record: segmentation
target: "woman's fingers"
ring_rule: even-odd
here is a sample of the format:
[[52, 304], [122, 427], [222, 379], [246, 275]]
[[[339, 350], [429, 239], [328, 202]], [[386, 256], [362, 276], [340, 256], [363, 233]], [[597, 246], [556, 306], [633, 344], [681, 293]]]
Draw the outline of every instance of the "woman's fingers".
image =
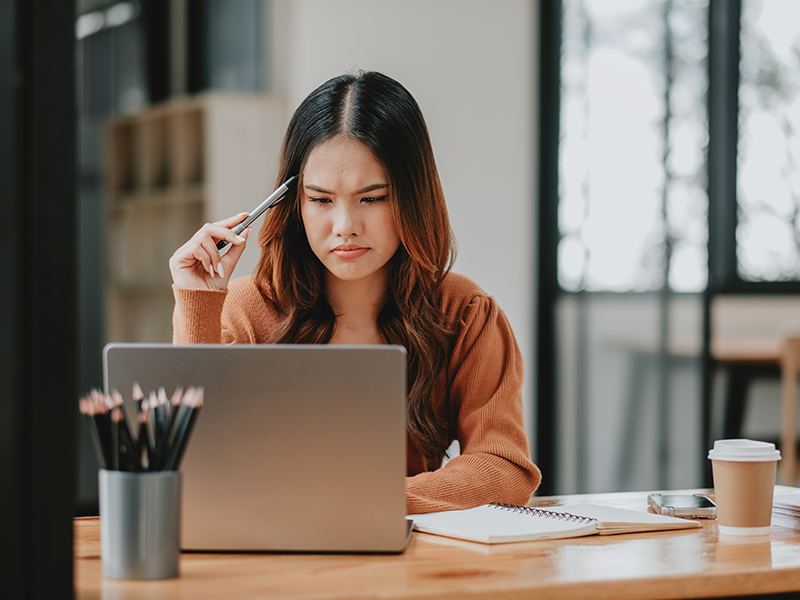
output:
[[203, 232], [214, 238], [214, 244], [221, 240], [225, 240], [233, 244], [239, 244], [244, 243], [244, 239], [230, 228], [223, 225], [221, 223], [206, 223], [198, 233]]
[[203, 244], [203, 238], [191, 240], [185, 256], [181, 259], [182, 266], [193, 268], [201, 267], [203, 271], [213, 275], [213, 262], [212, 257], [208, 247]]
[[239, 223], [245, 219], [249, 214], [245, 212], [243, 212], [223, 220], [213, 223], [228, 228], [232, 228]]
[[[220, 254], [216, 244], [216, 239], [208, 236], [202, 236], [199, 240], [201, 248], [203, 249], [204, 253], [208, 255], [210, 261], [210, 265], [204, 264], [212, 277], [215, 276], [220, 259]], [[221, 272], [219, 276], [223, 276]]]
[[[169, 261], [174, 283], [180, 287], [200, 289], [217, 289], [224, 288], [244, 248], [249, 231], [240, 235], [233, 232], [232, 228], [246, 218], [247, 213], [240, 214], [220, 221], [203, 225], [188, 242], [179, 248]], [[232, 244], [223, 261], [217, 246], [219, 240], [225, 240]]]
[[246, 240], [248, 239], [251, 229], [247, 227], [240, 235], [242, 242], [232, 245], [217, 264], [218, 270], [221, 266], [224, 270], [224, 274], [218, 271], [222, 277], [229, 276], [232, 274], [234, 268], [245, 249], [246, 245]]

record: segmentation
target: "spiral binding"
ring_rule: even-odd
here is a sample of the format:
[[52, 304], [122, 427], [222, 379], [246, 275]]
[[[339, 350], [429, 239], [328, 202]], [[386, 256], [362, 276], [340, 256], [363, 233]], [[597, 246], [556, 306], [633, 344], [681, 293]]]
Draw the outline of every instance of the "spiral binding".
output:
[[497, 502], [490, 502], [488, 506], [499, 509], [521, 514], [559, 520], [569, 522], [577, 522], [587, 524], [599, 520], [594, 518], [571, 514], [572, 513], [551, 511], [534, 507], [525, 507], [516, 505]]

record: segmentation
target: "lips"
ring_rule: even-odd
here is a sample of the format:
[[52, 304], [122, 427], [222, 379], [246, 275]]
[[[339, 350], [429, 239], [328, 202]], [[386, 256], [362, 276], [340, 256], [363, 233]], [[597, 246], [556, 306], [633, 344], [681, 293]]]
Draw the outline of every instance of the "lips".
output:
[[353, 259], [358, 258], [366, 254], [369, 250], [369, 248], [353, 244], [344, 244], [334, 248], [331, 252], [339, 258], [348, 259]]

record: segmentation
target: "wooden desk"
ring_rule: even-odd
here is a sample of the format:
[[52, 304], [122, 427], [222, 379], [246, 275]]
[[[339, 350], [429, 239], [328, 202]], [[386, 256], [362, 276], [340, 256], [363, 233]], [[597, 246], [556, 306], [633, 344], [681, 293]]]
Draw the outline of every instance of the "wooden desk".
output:
[[[182, 554], [179, 579], [152, 581], [121, 581], [102, 578], [98, 518], [84, 518], [75, 521], [75, 578], [77, 599], [111, 598], [120, 600], [184, 598], [190, 599], [219, 598], [344, 599], [383, 598], [387, 599], [490, 598], [494, 600], [528, 598], [545, 599], [646, 599], [711, 597], [774, 593], [800, 590], [800, 532], [773, 525], [769, 538], [720, 538], [715, 521], [707, 522], [702, 529], [505, 544], [491, 546], [414, 533], [409, 548], [401, 555], [380, 555]], [[589, 502], [646, 510], [646, 493], [627, 493], [535, 498], [530, 504], [550, 506]]]

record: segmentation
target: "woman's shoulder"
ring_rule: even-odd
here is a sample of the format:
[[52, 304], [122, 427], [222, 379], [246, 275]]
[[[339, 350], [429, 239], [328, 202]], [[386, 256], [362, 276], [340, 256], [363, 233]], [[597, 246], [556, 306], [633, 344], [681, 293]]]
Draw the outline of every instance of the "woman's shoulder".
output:
[[442, 311], [446, 314], [453, 316], [461, 315], [466, 307], [477, 302], [487, 302], [492, 301], [490, 297], [479, 285], [469, 278], [463, 275], [449, 271], [442, 280], [440, 289], [441, 293]]
[[488, 298], [488, 294], [475, 282], [466, 276], [451, 271], [446, 274], [441, 283], [441, 289], [443, 298], [464, 298], [471, 299], [477, 296], [482, 296]]

